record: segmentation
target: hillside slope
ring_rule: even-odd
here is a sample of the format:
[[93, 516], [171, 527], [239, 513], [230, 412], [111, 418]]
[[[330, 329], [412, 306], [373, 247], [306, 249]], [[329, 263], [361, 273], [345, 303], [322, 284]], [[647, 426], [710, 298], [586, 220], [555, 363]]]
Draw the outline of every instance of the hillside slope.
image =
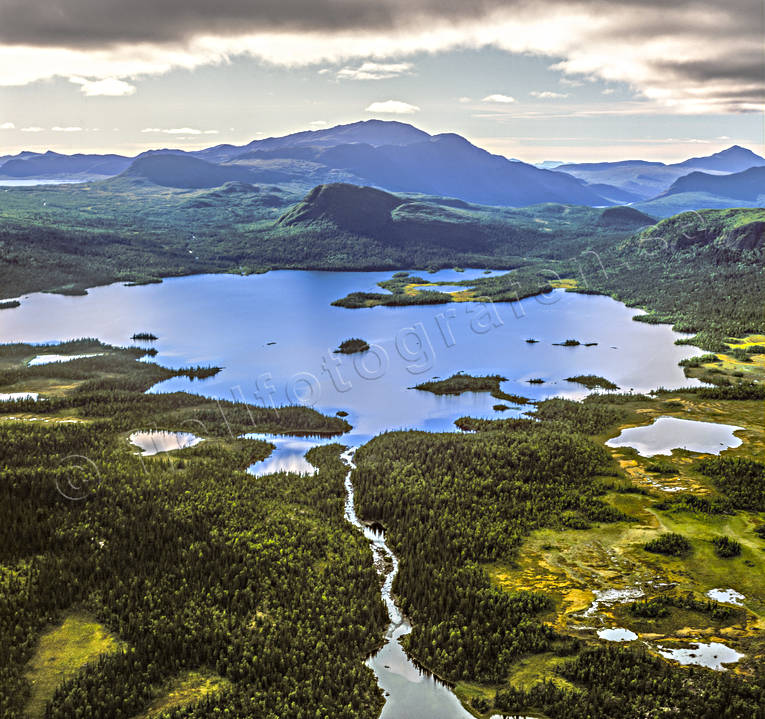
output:
[[665, 195], [672, 195], [693, 192], [701, 192], [720, 197], [746, 201], [757, 201], [760, 196], [765, 196], [765, 165], [728, 175], [715, 175], [696, 171], [678, 179], [670, 186]]
[[187, 155], [173, 154], [153, 154], [137, 158], [120, 177], [145, 181], [165, 187], [194, 189], [218, 187], [230, 182], [277, 182], [286, 179], [281, 173], [270, 171], [257, 172], [245, 167], [230, 165], [219, 165]]
[[591, 288], [606, 292], [629, 304], [650, 311], [641, 321], [674, 323], [677, 330], [700, 333], [693, 343], [713, 351], [720, 351], [726, 338], [765, 333], [765, 320], [762, 309], [765, 304], [765, 284], [762, 280], [763, 253], [765, 249], [765, 208], [692, 211], [670, 217], [636, 234], [601, 255], [603, 267], [584, 253], [580, 259]]

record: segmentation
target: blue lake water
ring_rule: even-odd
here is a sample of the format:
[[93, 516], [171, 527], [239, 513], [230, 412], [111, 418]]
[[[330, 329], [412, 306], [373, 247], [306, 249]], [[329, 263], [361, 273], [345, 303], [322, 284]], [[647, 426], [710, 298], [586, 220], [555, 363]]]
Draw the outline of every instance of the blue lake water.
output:
[[305, 459], [306, 452], [319, 445], [338, 441], [333, 438], [282, 436], [265, 433], [246, 433], [243, 438], [267, 441], [274, 445], [274, 449], [266, 459], [251, 466], [248, 471], [252, 474], [259, 476], [280, 472], [313, 475], [318, 470]]
[[[489, 306], [474, 303], [352, 310], [331, 306], [331, 302], [353, 290], [375, 290], [377, 281], [391, 277], [391, 273], [276, 271], [254, 276], [210, 275], [169, 279], [160, 284], [130, 287], [117, 284], [91, 289], [87, 296], [73, 297], [39, 293], [21, 298], [23, 305], [0, 314], [0, 341], [47, 342], [93, 336], [111, 344], [128, 345], [134, 332], [149, 331], [158, 336], [156, 361], [167, 366], [218, 365], [225, 369], [204, 382], [175, 377], [154, 387], [155, 392], [182, 390], [200, 394], [276, 406], [303, 403], [332, 414], [343, 409], [355, 430], [343, 440], [356, 444], [386, 429], [411, 428], [439, 431], [452, 429], [454, 419], [466, 414], [483, 417], [510, 416], [491, 409], [498, 402], [486, 393], [445, 397], [411, 389], [414, 384], [462, 371], [474, 374], [495, 373], [508, 378], [501, 389], [535, 399], [556, 395], [577, 398], [589, 391], [564, 379], [577, 374], [598, 374], [616, 383], [623, 391], [698, 385], [685, 377], [677, 362], [700, 352], [696, 347], [674, 345], [679, 335], [665, 325], [651, 325], [630, 320], [637, 312], [609, 298], [560, 291], [515, 303], [499, 303]], [[339, 356], [331, 351], [348, 337], [362, 337], [373, 346], [369, 353]], [[430, 281], [447, 281], [482, 276], [483, 270], [460, 273], [450, 270], [426, 275]], [[599, 343], [591, 347], [552, 346], [569, 338]], [[528, 379], [542, 377], [546, 383], [530, 386]], [[530, 336], [540, 341], [534, 345], [524, 342]]]

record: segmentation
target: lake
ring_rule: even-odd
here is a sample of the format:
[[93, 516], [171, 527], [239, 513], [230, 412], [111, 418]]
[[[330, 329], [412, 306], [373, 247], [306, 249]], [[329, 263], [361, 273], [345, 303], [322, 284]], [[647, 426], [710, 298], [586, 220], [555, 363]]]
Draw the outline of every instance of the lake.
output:
[[[276, 271], [254, 276], [208, 275], [169, 279], [160, 284], [131, 287], [117, 284], [91, 289], [87, 296], [66, 296], [38, 293], [23, 297], [21, 306], [0, 314], [0, 341], [49, 342], [93, 336], [111, 344], [129, 345], [134, 332], [152, 332], [160, 339], [147, 345], [159, 350], [155, 361], [166, 366], [215, 365], [225, 368], [217, 376], [200, 382], [176, 377], [153, 387], [154, 392], [183, 390], [204, 395], [276, 406], [303, 403], [330, 414], [344, 409], [354, 430], [344, 441], [357, 444], [384, 430], [401, 428], [443, 431], [453, 429], [453, 420], [465, 414], [483, 417], [511, 416], [524, 410], [494, 412], [495, 399], [487, 393], [439, 396], [409, 388], [416, 384], [460, 371], [507, 376], [503, 391], [536, 399], [557, 395], [579, 399], [589, 391], [564, 379], [579, 374], [598, 374], [618, 384], [622, 391], [647, 391], [656, 387], [698, 386], [698, 381], [686, 378], [678, 361], [701, 352], [695, 347], [674, 345], [679, 335], [666, 326], [631, 321], [637, 311], [606, 297], [556, 291], [517, 303], [498, 303], [489, 307], [475, 303], [348, 310], [329, 304], [353, 290], [374, 291], [378, 281], [390, 278], [391, 272], [332, 272]], [[350, 337], [362, 337], [372, 345], [370, 352], [353, 355], [333, 354], [339, 343]], [[426, 275], [430, 281], [451, 281], [483, 276], [482, 269], [459, 273], [449, 270]], [[599, 344], [589, 347], [553, 346], [570, 338]], [[544, 378], [545, 384], [528, 384], [529, 378]], [[525, 340], [532, 337], [540, 341], [529, 345]]]

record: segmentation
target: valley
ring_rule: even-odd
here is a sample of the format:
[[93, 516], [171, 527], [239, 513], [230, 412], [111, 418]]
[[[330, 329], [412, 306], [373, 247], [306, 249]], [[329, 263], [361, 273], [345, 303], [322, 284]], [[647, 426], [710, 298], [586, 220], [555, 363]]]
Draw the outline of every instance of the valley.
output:
[[432, 135], [406, 123], [370, 121], [188, 152], [145, 152], [136, 157], [29, 153], [0, 160], [0, 176], [57, 181], [72, 171], [82, 183], [0, 187], [0, 714], [8, 719], [262, 717], [269, 719], [372, 719], [500, 717], [634, 719], [664, 715], [737, 719], [761, 716], [765, 691], [765, 329], [762, 269], [765, 217], [758, 183], [765, 160], [741, 147], [673, 164], [592, 163], [544, 169], [492, 154], [451, 133]]
[[[645, 661], [636, 646], [647, 641], [652, 656], [697, 642], [727, 647], [743, 656], [727, 671], [693, 676], [747, 703], [755, 686], [764, 603], [760, 579], [763, 512], [713, 504], [725, 501], [713, 479], [698, 469], [700, 456], [680, 449], [671, 458], [642, 457], [632, 449], [604, 445], [626, 428], [667, 416], [739, 426], [742, 443], [722, 455], [763, 461], [762, 399], [716, 399], [714, 392], [762, 381], [765, 354], [736, 350], [762, 346], [762, 336], [754, 333], [731, 340], [727, 352], [703, 355], [666, 326], [630, 321], [634, 312], [606, 297], [556, 291], [481, 311], [480, 303], [458, 305], [470, 311], [448, 323], [442, 305], [350, 310], [330, 304], [346, 288], [384, 283], [389, 273], [270, 273], [169, 279], [160, 284], [95, 288], [79, 297], [33, 294], [7, 313], [4, 339], [38, 342], [94, 334], [112, 343], [128, 344], [137, 326], [160, 339], [127, 351], [83, 339], [65, 345], [5, 345], [2, 392], [38, 392], [41, 398], [7, 402], [0, 420], [13, 476], [24, 477], [25, 456], [16, 449], [24, 437], [49, 444], [52, 457], [72, 452], [94, 458], [96, 468], [83, 461], [51, 485], [46, 471], [37, 474], [36, 490], [76, 542], [59, 545], [46, 522], [27, 515], [5, 525], [10, 533], [28, 527], [6, 551], [35, 534], [43, 556], [65, 576], [103, 566], [102, 551], [124, 551], [111, 510], [124, 492], [173, 503], [166, 522], [198, 536], [195, 547], [216, 546], [225, 556], [239, 557], [234, 533], [263, 501], [281, 525], [269, 521], [259, 530], [265, 543], [275, 530], [281, 547], [288, 532], [312, 530], [289, 545], [315, 584], [291, 598], [265, 587], [257, 595], [234, 595], [229, 574], [206, 597], [191, 585], [182, 593], [200, 617], [217, 615], [215, 607], [238, 607], [214, 639], [202, 632], [215, 654], [148, 664], [141, 647], [154, 646], [152, 606], [166, 610], [176, 601], [164, 580], [154, 580], [160, 600], [130, 594], [129, 616], [114, 595], [87, 583], [25, 611], [31, 627], [47, 627], [54, 616], [68, 621], [71, 606], [109, 626], [130, 651], [86, 665], [36, 699], [64, 717], [91, 684], [92, 671], [113, 693], [86, 694], [91, 713], [111, 711], [109, 701], [127, 702], [121, 688], [127, 670], [140, 681], [129, 696], [136, 715], [155, 716], [159, 708], [181, 707], [185, 716], [242, 701], [248, 643], [241, 660], [216, 642], [235, 635], [259, 643], [259, 702], [282, 715], [283, 700], [301, 678], [291, 656], [303, 656], [309, 646], [276, 639], [270, 617], [305, 612], [321, 591], [342, 600], [366, 591], [356, 615], [335, 613], [331, 662], [343, 657], [339, 677], [354, 675], [353, 701], [343, 683], [334, 688], [338, 716], [369, 716], [384, 706], [375, 680], [389, 691], [422, 692], [423, 710], [448, 690], [422, 678], [415, 666], [423, 666], [452, 685], [466, 708], [447, 702], [455, 717], [501, 713], [516, 701], [528, 716], [563, 716], [558, 709], [597, 690], [576, 674], [578, 658], [614, 652], [598, 633], [614, 627], [639, 640], [626, 641], [618, 656], [632, 668]], [[384, 651], [372, 666], [378, 676], [358, 672], [380, 642], [386, 616], [368, 543], [344, 522], [340, 446], [357, 447], [351, 476], [359, 518], [382, 525], [399, 565], [391, 595], [412, 625], [402, 647], [418, 663], [387, 678], [392, 661]], [[138, 457], [127, 436], [139, 428], [191, 433], [205, 441]], [[413, 376], [448, 375], [469, 366], [467, 394], [445, 397], [410, 389]], [[253, 307], [263, 307], [278, 287], [289, 300], [247, 343], [235, 333]], [[214, 564], [210, 548], [190, 557], [184, 548], [169, 543], [156, 568], [176, 573]], [[692, 551], [686, 559], [665, 558], [641, 547], [663, 532], [678, 532], [691, 540]], [[280, 437], [325, 434], [286, 451], [285, 458], [306, 455], [314, 471], [288, 458], [286, 464], [265, 465]], [[697, 602], [700, 609], [672, 605], [659, 617], [634, 615], [630, 602], [658, 597]], [[434, 282], [502, 282], [503, 273], [474, 270], [428, 275]], [[320, 369], [344, 337], [367, 337], [370, 349]], [[713, 556], [710, 539], [725, 534], [744, 546], [740, 557], [725, 560]], [[194, 309], [189, 300], [220, 298], [206, 313], [197, 312], [197, 332], [192, 337], [179, 319]], [[595, 394], [567, 378], [608, 376], [621, 390]], [[228, 540], [220, 537], [220, 513], [233, 496], [239, 497]], [[709, 604], [708, 592], [736, 589], [743, 604]], [[265, 683], [270, 652], [289, 668], [284, 678]], [[269, 559], [271, 581], [285, 587], [295, 571]], [[104, 580], [128, 587], [133, 569], [100, 569]], [[492, 391], [532, 401], [500, 413]], [[223, 369], [200, 381], [178, 359]], [[21, 688], [33, 644], [20, 649], [14, 668]], [[610, 592], [628, 591], [629, 603], [592, 604]], [[672, 688], [671, 701], [694, 707], [695, 693]], [[313, 706], [314, 671], [305, 679], [303, 706]], [[319, 616], [300, 623], [304, 633], [324, 632]], [[44, 355], [80, 357], [66, 362], [25, 364]], [[99, 527], [95, 553], [82, 521]], [[310, 650], [313, 668], [327, 650], [320, 641]], [[561, 695], [540, 694], [539, 681], [551, 681]], [[17, 575], [36, 582], [31, 569], [15, 561]], [[186, 502], [203, 503], [186, 526]], [[306, 321], [284, 334], [299, 307]], [[130, 533], [137, 552], [155, 544]], [[169, 639], [194, 652], [194, 637]], [[18, 480], [4, 487], [13, 493], [28, 491]], [[712, 504], [687, 504], [683, 498], [707, 497]], [[663, 691], [639, 702], [670, 701]], [[5, 699], [25, 705], [23, 689]], [[578, 346], [565, 346], [568, 336], [585, 338]], [[251, 368], [256, 357], [261, 377], [253, 382]], [[645, 374], [650, 355], [658, 375]], [[145, 611], [146, 624], [127, 619]]]

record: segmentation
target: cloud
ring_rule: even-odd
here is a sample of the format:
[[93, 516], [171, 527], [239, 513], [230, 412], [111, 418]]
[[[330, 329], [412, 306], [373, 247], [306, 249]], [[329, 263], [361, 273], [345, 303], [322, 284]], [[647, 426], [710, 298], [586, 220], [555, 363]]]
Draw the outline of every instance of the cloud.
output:
[[765, 89], [762, 73], [761, 0], [740, 0], [725, 4], [715, 0], [682, 0], [671, 4], [657, 0], [483, 0], [445, 3], [441, 0], [344, 0], [338, 3], [327, 0], [218, 0], [215, 4], [205, 0], [68, 0], [51, 10], [50, 5], [32, 0], [2, 0], [0, 15], [0, 85], [21, 85], [58, 76], [121, 80], [227, 62], [240, 55], [288, 67], [335, 63], [358, 73], [364, 62], [396, 64], [419, 53], [488, 48], [552, 57], [553, 67], [572, 83], [594, 79], [625, 83], [638, 93], [663, 105], [668, 111], [682, 114], [761, 111]]
[[394, 114], [412, 114], [417, 112], [421, 109], [418, 106], [401, 101], [393, 100], [382, 101], [374, 102], [365, 108], [365, 111], [369, 113]]
[[55, 126], [50, 129], [54, 132], [63, 132], [68, 133], [79, 132], [83, 131], [83, 128], [79, 126]]
[[497, 103], [504, 104], [508, 104], [516, 102], [514, 97], [502, 94], [492, 94], [483, 98], [481, 102]]
[[210, 135], [217, 134], [220, 132], [214, 129], [210, 130], [203, 130], [189, 127], [175, 128], [160, 128], [148, 127], [141, 130], [142, 133], [147, 133], [177, 135]]
[[308, 123], [309, 126], [317, 128], [320, 128], [328, 126], [329, 122], [322, 120], [315, 120], [317, 121], [312, 121]]
[[29, 127], [25, 127], [21, 128], [21, 132], [27, 132], [34, 133], [43, 132], [44, 128], [37, 126], [27, 126]]
[[469, 103], [473, 100], [469, 97], [467, 96], [463, 96], [458, 98], [458, 102], [462, 104]]
[[99, 80], [89, 80], [85, 78], [76, 76], [71, 76], [69, 81], [80, 86], [82, 92], [87, 96], [128, 96], [136, 93], [136, 87], [128, 82], [112, 77], [106, 78]]
[[378, 80], [391, 78], [411, 74], [413, 65], [407, 62], [397, 63], [381, 63], [367, 61], [356, 68], [348, 67], [344, 67], [337, 72], [337, 79], [366, 80]]
[[549, 91], [531, 91], [530, 94], [534, 97], [541, 99], [560, 99], [568, 97], [570, 95], [567, 93], [561, 93]]
[[0, 130], [8, 130], [15, 129], [15, 124], [12, 122], [3, 122], [5, 123], [0, 123]]

